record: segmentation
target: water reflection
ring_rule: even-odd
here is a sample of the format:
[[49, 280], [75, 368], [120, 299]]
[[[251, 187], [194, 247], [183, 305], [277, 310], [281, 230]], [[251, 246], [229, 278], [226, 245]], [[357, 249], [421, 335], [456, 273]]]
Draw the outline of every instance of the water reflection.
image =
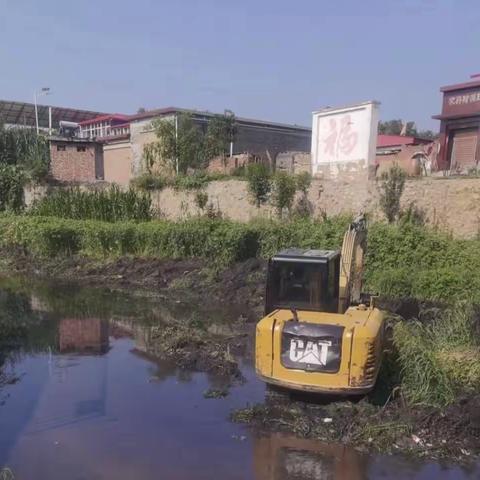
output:
[[109, 325], [107, 320], [96, 318], [62, 318], [59, 323], [59, 349], [60, 353], [68, 353], [70, 352], [103, 354], [108, 351], [109, 343]]
[[276, 433], [256, 437], [253, 442], [254, 448], [254, 467], [256, 480], [315, 480], [319, 479], [326, 480], [367, 480], [368, 458], [345, 446], [324, 444], [319, 442]]

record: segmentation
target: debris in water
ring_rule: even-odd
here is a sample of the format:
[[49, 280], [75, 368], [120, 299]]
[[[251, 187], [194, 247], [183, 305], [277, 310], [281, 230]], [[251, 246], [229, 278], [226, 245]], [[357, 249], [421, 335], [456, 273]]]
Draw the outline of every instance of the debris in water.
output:
[[227, 394], [229, 393], [227, 389], [207, 389], [203, 394], [204, 398], [209, 399], [217, 399], [224, 398], [229, 395]]
[[412, 434], [411, 437], [413, 441], [417, 444], [421, 444], [420, 445], [423, 443], [421, 439], [417, 436], [414, 434]]
[[330, 423], [334, 420], [332, 418], [326, 417], [327, 418], [323, 418], [323, 422], [326, 423]]

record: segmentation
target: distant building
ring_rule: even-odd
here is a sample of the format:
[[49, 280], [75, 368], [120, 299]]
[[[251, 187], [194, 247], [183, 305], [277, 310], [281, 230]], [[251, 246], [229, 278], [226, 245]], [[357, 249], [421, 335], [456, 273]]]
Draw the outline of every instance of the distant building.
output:
[[400, 149], [406, 145], [421, 145], [428, 144], [432, 143], [432, 140], [423, 139], [418, 137], [411, 136], [395, 135], [379, 134], [377, 137], [377, 154], [385, 150], [391, 150]]
[[127, 136], [130, 132], [129, 115], [113, 114], [111, 115], [104, 115], [83, 121], [79, 123], [80, 129], [80, 138], [99, 139], [108, 137]]
[[[151, 124], [154, 119], [174, 120], [178, 116], [185, 113], [191, 115], [193, 121], [202, 132], [206, 132], [210, 120], [215, 117], [215, 113], [169, 107], [162, 109], [152, 110], [129, 116], [121, 115], [109, 115], [91, 119], [81, 123], [81, 137], [96, 139], [104, 144], [105, 180], [127, 185], [131, 178], [142, 173], [145, 168], [143, 154], [145, 145], [154, 142], [157, 138]], [[259, 161], [268, 162], [274, 165], [278, 153], [291, 150], [309, 152], [311, 143], [311, 129], [307, 127], [236, 117], [236, 135], [232, 147], [233, 158], [226, 162], [228, 172], [245, 162], [245, 158], [255, 158]], [[218, 159], [213, 164], [211, 169], [219, 171]]]
[[438, 157], [438, 165], [440, 170], [448, 170], [461, 173], [473, 168], [477, 168], [480, 157], [479, 137], [480, 133], [480, 75], [474, 75], [469, 82], [446, 86], [440, 89], [443, 94], [442, 114], [432, 117], [441, 121], [440, 128], [440, 151]]
[[67, 182], [90, 183], [104, 179], [104, 170], [103, 147], [101, 143], [87, 139], [70, 138], [60, 137], [50, 137], [50, 175], [53, 180], [60, 182]]

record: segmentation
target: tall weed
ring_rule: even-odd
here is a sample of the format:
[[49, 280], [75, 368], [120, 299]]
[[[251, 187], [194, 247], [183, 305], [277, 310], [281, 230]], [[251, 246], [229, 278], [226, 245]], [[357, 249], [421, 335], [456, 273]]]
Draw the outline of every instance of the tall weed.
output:
[[146, 193], [138, 192], [132, 189], [125, 191], [120, 190], [117, 186], [112, 186], [108, 190], [94, 191], [83, 191], [78, 188], [64, 189], [56, 191], [34, 203], [28, 214], [36, 216], [48, 216], [81, 220], [89, 219], [113, 222], [129, 220], [138, 221], [149, 221], [152, 215], [151, 197]]

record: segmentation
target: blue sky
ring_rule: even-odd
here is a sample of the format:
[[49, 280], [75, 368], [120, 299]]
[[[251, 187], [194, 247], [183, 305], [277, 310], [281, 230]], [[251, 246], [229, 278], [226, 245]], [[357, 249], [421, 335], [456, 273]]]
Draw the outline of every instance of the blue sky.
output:
[[437, 128], [437, 122], [429, 118], [440, 111], [441, 97], [438, 89], [442, 85], [468, 80], [470, 74], [480, 72], [480, 0], [173, 0], [86, 0], [73, 2], [64, 0], [0, 0], [0, 99], [31, 101], [34, 89], [49, 85], [54, 93], [47, 103], [110, 112], [133, 113], [140, 107], [153, 108], [176, 106], [222, 112], [227, 107], [238, 115], [268, 120], [310, 125], [312, 111], [318, 108], [374, 99], [381, 101], [381, 119], [402, 118], [416, 121], [420, 128]]

